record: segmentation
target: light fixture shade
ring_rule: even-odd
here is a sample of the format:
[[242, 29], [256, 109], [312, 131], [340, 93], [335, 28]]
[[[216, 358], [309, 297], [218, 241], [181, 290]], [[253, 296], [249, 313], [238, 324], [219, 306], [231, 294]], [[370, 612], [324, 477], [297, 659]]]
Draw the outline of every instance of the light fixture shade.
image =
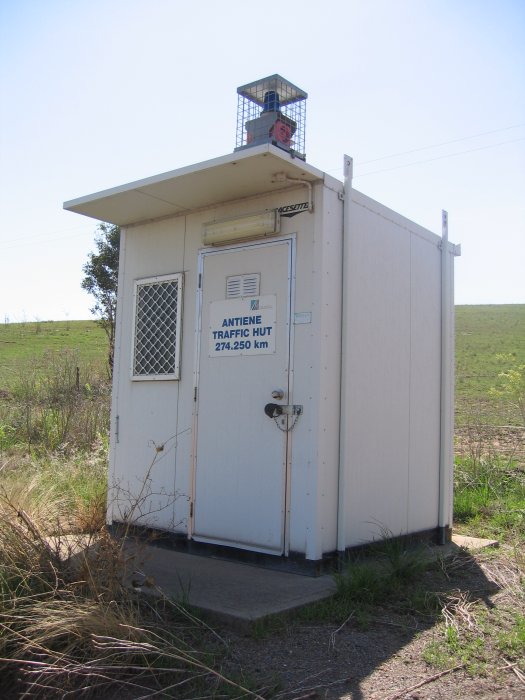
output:
[[206, 245], [222, 245], [233, 242], [276, 235], [280, 230], [280, 216], [277, 210], [270, 210], [251, 215], [243, 216], [213, 222], [205, 223], [203, 227], [203, 243]]

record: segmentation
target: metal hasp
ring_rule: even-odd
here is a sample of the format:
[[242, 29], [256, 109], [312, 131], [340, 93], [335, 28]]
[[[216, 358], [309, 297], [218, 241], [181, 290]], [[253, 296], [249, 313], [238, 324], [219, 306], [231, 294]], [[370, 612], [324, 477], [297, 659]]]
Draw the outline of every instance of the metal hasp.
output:
[[295, 405], [285, 405], [281, 406], [283, 415], [284, 414], [294, 416], [298, 416], [302, 414], [303, 412], [303, 406], [294, 404]]
[[276, 74], [237, 88], [238, 100], [236, 143], [235, 151], [268, 143], [272, 144], [288, 152], [294, 156], [305, 160], [305, 112], [307, 93], [280, 76]]
[[272, 403], [265, 404], [264, 411], [268, 417], [273, 418], [283, 415], [294, 416], [300, 416], [303, 412], [303, 406], [294, 404], [283, 405]]
[[264, 408], [264, 412], [269, 418], [273, 419], [278, 429], [282, 432], [287, 433], [292, 431], [295, 427], [299, 418], [303, 412], [303, 406], [296, 404], [283, 405], [272, 403], [267, 403]]

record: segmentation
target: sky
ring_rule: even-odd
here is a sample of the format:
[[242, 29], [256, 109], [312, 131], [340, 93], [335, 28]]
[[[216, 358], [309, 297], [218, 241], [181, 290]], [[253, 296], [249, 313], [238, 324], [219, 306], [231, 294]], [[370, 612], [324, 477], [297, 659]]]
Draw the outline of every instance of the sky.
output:
[[231, 153], [235, 146], [237, 87], [276, 72], [308, 92], [306, 111], [306, 157], [309, 164], [343, 180], [343, 154], [354, 157], [353, 187], [435, 232], [441, 233], [441, 210], [449, 211], [449, 240], [462, 246], [462, 256], [456, 259], [456, 304], [525, 303], [525, 0], [303, 0], [299, 3], [261, 3], [231, 0], [0, 0], [0, 322], [89, 319], [93, 299], [81, 289], [82, 269], [93, 246], [98, 222], [61, 209], [64, 201]]

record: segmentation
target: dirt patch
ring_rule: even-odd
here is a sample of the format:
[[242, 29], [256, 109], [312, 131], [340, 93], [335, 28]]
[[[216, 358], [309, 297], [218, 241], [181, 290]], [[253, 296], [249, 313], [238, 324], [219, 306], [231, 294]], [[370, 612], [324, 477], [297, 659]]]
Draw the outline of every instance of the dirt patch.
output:
[[525, 428], [518, 426], [501, 426], [493, 425], [474, 424], [470, 425], [455, 426], [455, 452], [457, 456], [474, 458], [478, 460], [492, 458], [496, 456], [503, 459], [516, 460], [518, 466], [525, 467]]
[[507, 656], [501, 646], [502, 635], [508, 634], [517, 615], [525, 615], [524, 594], [521, 573], [508, 552], [495, 554], [482, 554], [454, 562], [448, 570], [427, 572], [421, 587], [438, 596], [445, 612], [428, 615], [403, 612], [404, 600], [392, 601], [387, 605], [358, 610], [343, 624], [326, 622], [314, 623], [293, 619], [267, 630], [258, 637], [221, 630], [232, 651], [226, 669], [244, 680], [264, 698], [274, 697], [283, 700], [318, 698], [330, 700], [433, 700], [448, 698], [479, 698], [483, 700], [525, 700], [525, 677], [523, 673], [523, 661]]
[[[437, 630], [422, 631], [415, 636], [379, 623], [374, 623], [366, 632], [351, 626], [332, 643], [334, 627], [321, 625], [315, 628], [293, 627], [293, 633], [267, 640], [231, 640], [235, 647], [243, 650], [235, 655], [244, 673], [261, 681], [260, 694], [264, 697], [275, 697], [288, 700], [295, 698], [314, 698], [360, 700], [417, 700], [433, 700], [437, 698], [488, 698], [496, 700], [525, 698], [525, 687], [510, 669], [501, 668], [485, 676], [472, 676], [463, 668], [443, 672], [422, 661], [423, 650], [440, 636]], [[275, 694], [272, 685], [277, 685]]]

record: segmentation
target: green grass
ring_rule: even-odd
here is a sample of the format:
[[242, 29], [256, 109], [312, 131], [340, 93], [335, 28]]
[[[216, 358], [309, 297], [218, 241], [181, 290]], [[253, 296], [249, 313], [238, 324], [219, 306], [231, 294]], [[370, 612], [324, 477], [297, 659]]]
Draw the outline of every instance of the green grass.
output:
[[490, 389], [498, 385], [498, 374], [508, 368], [508, 364], [498, 359], [498, 354], [510, 355], [517, 364], [525, 364], [525, 305], [477, 305], [475, 306], [456, 306], [456, 422], [461, 424], [469, 420], [474, 412], [478, 419], [491, 423], [502, 422], [520, 423], [519, 416], [505, 402], [499, 403], [490, 395]]
[[468, 457], [456, 458], [455, 470], [454, 523], [461, 531], [484, 537], [496, 538], [504, 542], [525, 541], [525, 470], [513, 461], [495, 457], [478, 460]]
[[104, 330], [94, 321], [68, 321], [48, 322], [37, 321], [31, 322], [0, 325], [0, 390], [9, 388], [20, 372], [27, 366], [46, 366], [45, 357], [51, 352], [67, 350], [75, 351], [83, 364], [92, 363], [103, 366], [107, 357], [107, 339]]
[[0, 325], [0, 456], [7, 455], [12, 448], [43, 452], [85, 450], [107, 433], [109, 416], [109, 380], [107, 363], [108, 340], [102, 328], [95, 321], [72, 321], [68, 322], [42, 322]]
[[489, 661], [489, 651], [486, 647], [483, 638], [473, 635], [469, 635], [464, 639], [455, 627], [445, 627], [444, 639], [429, 642], [424, 648], [422, 656], [427, 663], [440, 669], [452, 668], [458, 666], [464, 666], [467, 672], [472, 676], [483, 674]]
[[344, 565], [341, 572], [335, 573], [336, 589], [335, 595], [296, 612], [295, 618], [304, 621], [314, 621], [341, 622], [350, 616], [359, 626], [366, 627], [374, 606], [394, 604], [398, 611], [416, 609], [424, 614], [436, 614], [436, 601], [425, 591], [421, 590], [419, 583], [422, 575], [430, 566], [429, 561], [420, 545], [400, 538], [393, 538], [389, 532], [382, 532], [383, 538], [359, 555], [351, 556]]
[[[489, 416], [494, 418], [494, 399], [489, 396], [490, 389], [498, 384], [498, 374], [506, 367], [497, 359], [497, 354], [508, 354], [513, 356], [518, 364], [525, 363], [525, 305], [476, 305], [472, 306], [456, 306], [456, 384], [457, 418], [461, 422], [474, 403], [481, 405]], [[107, 341], [103, 329], [94, 321], [35, 321], [0, 325], [0, 389], [9, 387], [20, 367], [37, 362], [49, 352], [66, 349], [75, 350], [83, 362], [106, 363]]]
[[517, 615], [514, 618], [513, 623], [510, 629], [499, 634], [498, 642], [501, 650], [514, 660], [522, 659], [522, 662], [525, 658], [525, 616]]

